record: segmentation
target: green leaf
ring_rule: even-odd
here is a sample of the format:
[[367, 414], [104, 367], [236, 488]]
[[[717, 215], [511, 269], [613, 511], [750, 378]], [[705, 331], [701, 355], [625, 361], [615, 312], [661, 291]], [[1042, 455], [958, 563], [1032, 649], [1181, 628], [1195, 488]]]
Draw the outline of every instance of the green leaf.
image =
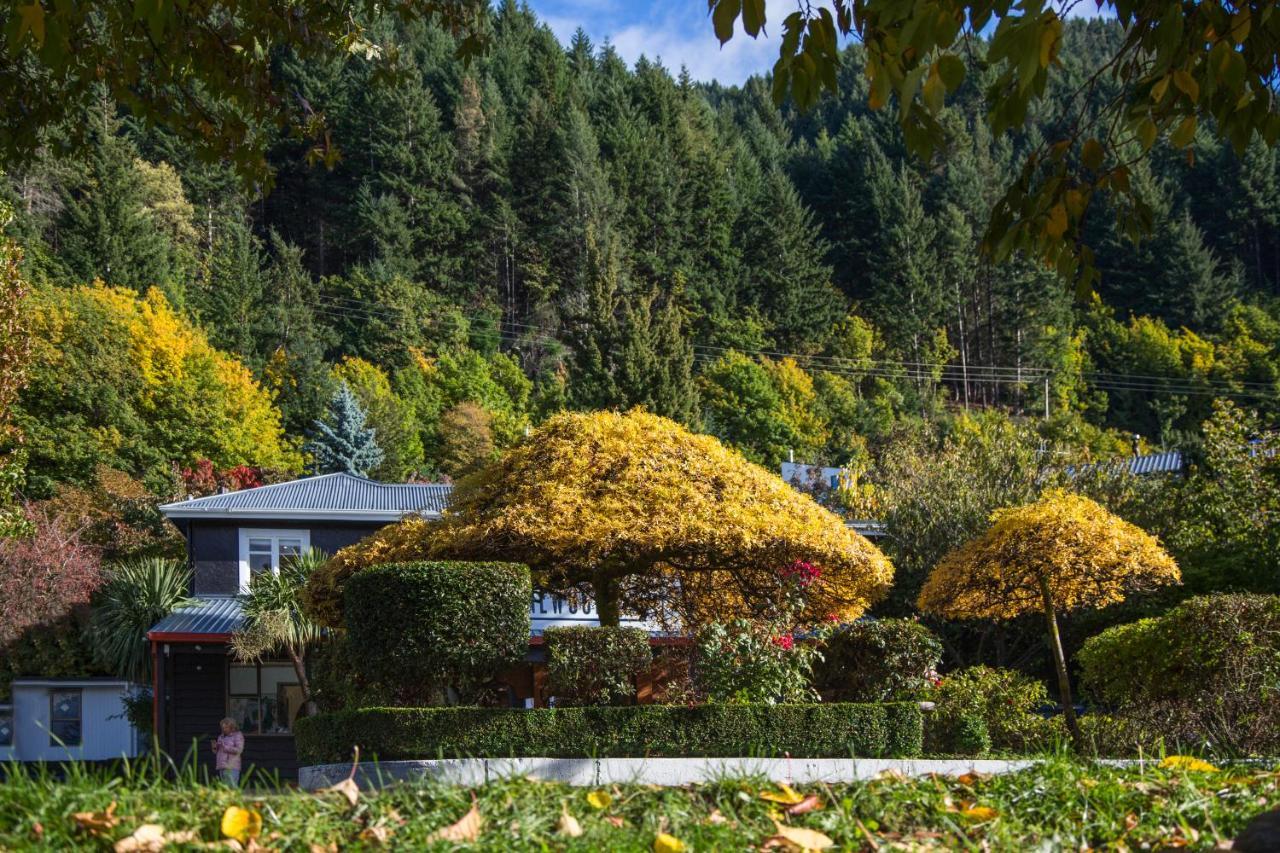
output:
[[744, 31], [752, 37], [757, 37], [766, 22], [766, 15], [765, 0], [742, 0], [742, 20]]
[[948, 92], [955, 92], [963, 82], [966, 74], [966, 68], [964, 62], [958, 57], [952, 54], [943, 54], [938, 58], [936, 65], [938, 74], [946, 86]]
[[718, 0], [712, 12], [713, 27], [716, 35], [722, 45], [729, 41], [733, 35], [734, 25], [740, 13], [742, 6], [742, 0]]
[[1173, 72], [1173, 80], [1175, 87], [1181, 91], [1193, 101], [1198, 101], [1200, 90], [1199, 84], [1191, 74], [1182, 69], [1178, 69]]
[[1197, 125], [1197, 119], [1195, 115], [1188, 115], [1182, 121], [1174, 132], [1170, 135], [1170, 142], [1174, 147], [1182, 148], [1188, 145], [1194, 138]]
[[1105, 157], [1105, 151], [1101, 143], [1097, 139], [1090, 138], [1084, 142], [1081, 156], [1082, 162], [1086, 168], [1096, 172], [1102, 168]]

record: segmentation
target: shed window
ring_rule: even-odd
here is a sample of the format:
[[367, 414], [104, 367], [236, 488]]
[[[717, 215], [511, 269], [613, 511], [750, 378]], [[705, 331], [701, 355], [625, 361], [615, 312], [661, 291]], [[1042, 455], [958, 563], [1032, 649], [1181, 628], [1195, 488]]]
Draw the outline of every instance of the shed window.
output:
[[303, 697], [292, 664], [265, 662], [260, 664], [230, 664], [229, 673], [227, 716], [235, 720], [241, 731], [247, 734], [289, 734], [295, 717], [301, 707]]
[[247, 591], [251, 578], [265, 571], [278, 572], [283, 561], [299, 556], [309, 548], [309, 530], [267, 530], [242, 528], [239, 532], [239, 583], [241, 591]]
[[4, 706], [0, 708], [0, 747], [11, 747], [13, 744], [14, 732], [14, 720], [12, 707]]
[[50, 690], [51, 713], [50, 718], [50, 746], [80, 747], [82, 740], [82, 693], [78, 688], [69, 690]]

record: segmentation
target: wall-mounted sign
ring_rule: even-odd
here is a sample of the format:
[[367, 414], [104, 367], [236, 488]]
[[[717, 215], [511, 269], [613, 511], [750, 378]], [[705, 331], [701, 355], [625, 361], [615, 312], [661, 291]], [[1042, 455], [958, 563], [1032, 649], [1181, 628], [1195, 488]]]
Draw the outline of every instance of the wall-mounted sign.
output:
[[[599, 626], [599, 620], [594, 603], [588, 596], [581, 594], [569, 597], [551, 594], [535, 588], [532, 596], [530, 613], [533, 633], [538, 636], [544, 628], [567, 626]], [[661, 628], [655, 621], [624, 615], [620, 618], [620, 625], [628, 627], [639, 627], [651, 632], [661, 632]]]

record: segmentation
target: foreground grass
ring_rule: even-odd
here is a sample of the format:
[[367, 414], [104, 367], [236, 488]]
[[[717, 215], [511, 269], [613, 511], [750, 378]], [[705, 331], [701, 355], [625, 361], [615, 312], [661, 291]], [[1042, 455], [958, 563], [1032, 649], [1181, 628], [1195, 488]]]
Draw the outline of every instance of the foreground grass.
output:
[[[379, 847], [453, 849], [462, 844], [490, 850], [755, 850], [778, 836], [778, 826], [820, 831], [840, 850], [1039, 850], [1207, 848], [1234, 836], [1253, 815], [1280, 805], [1280, 767], [1195, 771], [1184, 767], [1110, 768], [1053, 757], [1027, 771], [1002, 776], [908, 779], [889, 776], [864, 783], [800, 787], [797, 796], [814, 794], [819, 808], [787, 815], [789, 793], [763, 780], [731, 780], [695, 787], [615, 786], [597, 791], [523, 779], [496, 782], [474, 790], [430, 783], [358, 795], [354, 803], [340, 793], [242, 792], [196, 784], [190, 776], [175, 782], [138, 769], [112, 778], [100, 773], [74, 773], [67, 781], [17, 775], [0, 785], [0, 850], [47, 848], [109, 849], [147, 823], [169, 834], [169, 849], [195, 849], [226, 840], [222, 818], [230, 806], [261, 816], [262, 827], [249, 847], [312, 851]], [[481, 819], [461, 822], [474, 805]], [[438, 834], [452, 825], [454, 841]]]

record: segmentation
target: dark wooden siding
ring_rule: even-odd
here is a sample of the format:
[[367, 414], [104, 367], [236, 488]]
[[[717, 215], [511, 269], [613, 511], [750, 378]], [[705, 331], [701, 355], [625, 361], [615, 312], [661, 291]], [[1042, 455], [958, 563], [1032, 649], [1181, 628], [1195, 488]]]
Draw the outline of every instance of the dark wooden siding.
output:
[[[165, 748], [175, 760], [181, 762], [193, 747], [198, 766], [212, 777], [215, 773], [215, 764], [211, 746], [212, 739], [218, 734], [220, 721], [226, 716], [226, 700], [228, 661], [225, 647], [218, 645], [192, 646], [170, 645], [170, 652], [165, 661], [164, 693], [166, 702]], [[245, 772], [254, 767], [267, 772], [277, 772], [284, 780], [296, 780], [298, 765], [293, 737], [281, 735], [256, 735], [248, 734], [242, 764]]]

